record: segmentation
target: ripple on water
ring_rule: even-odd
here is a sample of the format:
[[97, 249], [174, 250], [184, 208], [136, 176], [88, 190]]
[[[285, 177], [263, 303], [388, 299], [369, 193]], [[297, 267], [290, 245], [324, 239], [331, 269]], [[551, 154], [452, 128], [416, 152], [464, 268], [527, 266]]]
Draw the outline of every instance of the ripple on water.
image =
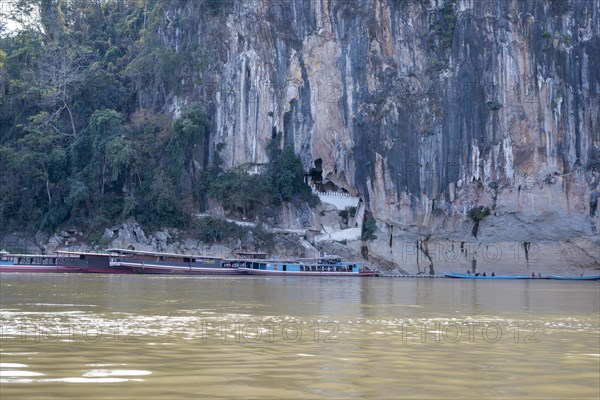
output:
[[25, 364], [15, 363], [1, 363], [0, 361], [0, 369], [7, 368], [25, 368], [29, 366]]
[[124, 366], [128, 364], [123, 363], [119, 364], [111, 363], [100, 363], [98, 364], [86, 364], [86, 366], [91, 367], [99, 367], [120, 366]]
[[0, 377], [4, 378], [5, 377], [25, 377], [42, 376], [46, 374], [31, 371], [15, 370], [0, 370]]
[[13, 379], [7, 379], [4, 378], [0, 379], [0, 384], [3, 383], [33, 383], [34, 381], [35, 380], [29, 379], [19, 379], [21, 378]]
[[141, 370], [113, 370], [97, 369], [99, 370], [94, 370], [84, 373], [82, 377], [101, 377], [122, 376], [138, 376], [149, 375], [153, 373], [151, 371]]
[[56, 382], [79, 383], [118, 383], [122, 382], [135, 381], [141, 382], [144, 380], [142, 379], [115, 378], [100, 377], [98, 378], [76, 377], [66, 377], [68, 378], [46, 379], [38, 381], [41, 382]]

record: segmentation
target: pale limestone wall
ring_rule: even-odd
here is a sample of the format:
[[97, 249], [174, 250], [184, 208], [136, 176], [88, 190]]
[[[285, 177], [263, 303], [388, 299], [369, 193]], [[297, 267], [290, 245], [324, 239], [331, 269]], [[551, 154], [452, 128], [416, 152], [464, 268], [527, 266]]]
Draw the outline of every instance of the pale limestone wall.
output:
[[341, 241], [345, 240], [350, 241], [355, 241], [360, 239], [361, 235], [361, 228], [349, 228], [330, 233], [316, 236], [315, 241], [316, 243], [324, 241]]
[[[235, 2], [232, 10], [207, 26], [215, 26], [224, 54], [215, 67], [215, 95], [210, 101], [213, 124], [212, 144], [225, 143], [221, 155], [228, 167], [268, 161], [265, 148], [274, 131], [282, 134], [282, 145], [292, 146], [308, 171], [317, 157], [323, 159], [323, 177], [337, 181], [349, 192], [360, 197], [378, 222], [377, 240], [368, 244], [371, 255], [394, 264], [400, 242], [432, 241], [499, 243], [535, 243], [545, 249], [547, 269], [566, 265], [600, 269], [600, 210], [593, 214], [591, 204], [600, 191], [600, 171], [588, 168], [600, 143], [600, 3], [595, 1], [474, 1], [310, 0]], [[477, 238], [472, 233], [473, 222], [466, 215], [475, 206], [488, 206], [493, 212], [482, 221]], [[578, 241], [588, 243], [585, 252], [555, 250], [577, 246]], [[405, 267], [417, 268], [416, 262]]]

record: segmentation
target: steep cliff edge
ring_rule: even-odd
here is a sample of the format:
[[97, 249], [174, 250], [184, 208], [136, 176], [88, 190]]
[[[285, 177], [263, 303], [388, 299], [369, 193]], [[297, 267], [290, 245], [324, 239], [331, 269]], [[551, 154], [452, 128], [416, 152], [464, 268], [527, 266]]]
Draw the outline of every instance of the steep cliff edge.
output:
[[[413, 273], [435, 273], [467, 269], [500, 273], [547, 272], [579, 273], [600, 268], [600, 210], [600, 5], [594, 0], [521, 1], [517, 0], [250, 0], [151, 0], [91, 2], [48, 1], [39, 21], [15, 37], [3, 36], [0, 20], [0, 87], [5, 97], [0, 104], [0, 166], [0, 215], [7, 232], [73, 229], [99, 236], [105, 228], [134, 216], [144, 229], [185, 228], [196, 213], [222, 214], [227, 200], [217, 186], [247, 176], [245, 190], [234, 184], [229, 193], [252, 193], [252, 204], [263, 213], [248, 213], [248, 199], [240, 199], [228, 212], [283, 228], [331, 235], [382, 266]], [[339, 218], [351, 211], [296, 207], [271, 184], [264, 191], [255, 172], [270, 171], [269, 184], [278, 170], [272, 156], [284, 146], [293, 148], [304, 166], [288, 157], [298, 177], [314, 165], [327, 181], [327, 190], [343, 189], [355, 198], [369, 232], [356, 242], [360, 228]], [[260, 200], [266, 190], [276, 200], [268, 210]], [[332, 232], [342, 226], [355, 230], [349, 235]], [[230, 176], [220, 168], [239, 171]]]
[[[225, 3], [205, 34], [216, 53], [214, 74], [205, 80], [203, 93], [210, 93], [213, 122], [212, 145], [225, 144], [221, 155], [229, 167], [245, 163], [266, 163], [266, 144], [274, 132], [282, 132], [285, 144], [293, 146], [308, 169], [316, 159], [323, 159], [323, 176], [333, 178], [345, 189], [360, 196], [377, 220], [379, 238], [369, 244], [370, 254], [390, 265], [413, 273], [484, 267], [504, 271], [547, 268], [600, 268], [600, 254], [598, 198], [600, 133], [600, 5], [593, 1], [559, 1], [537, 2], [507, 1], [439, 1], [423, 2], [375, 0], [355, 1], [299, 1], [286, 0]], [[172, 5], [174, 15], [193, 14], [194, 2]], [[489, 252], [492, 245], [500, 258]], [[167, 26], [164, 39], [171, 37]]]

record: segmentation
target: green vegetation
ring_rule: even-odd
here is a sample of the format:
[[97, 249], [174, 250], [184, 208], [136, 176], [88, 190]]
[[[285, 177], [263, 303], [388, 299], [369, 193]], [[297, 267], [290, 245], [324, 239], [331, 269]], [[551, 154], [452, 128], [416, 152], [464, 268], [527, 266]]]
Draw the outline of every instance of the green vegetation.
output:
[[433, 54], [438, 55], [431, 58], [431, 64], [434, 69], [441, 69], [445, 67], [449, 60], [450, 52], [457, 21], [454, 11], [454, 3], [448, 0], [437, 13], [432, 13], [430, 24], [430, 34], [426, 41], [429, 49]]
[[547, 31], [543, 33], [542, 36], [544, 40], [544, 45], [543, 50], [549, 50], [553, 45], [553, 36], [551, 32], [547, 32]]
[[502, 106], [502, 104], [496, 101], [487, 101], [486, 104], [490, 109], [490, 110], [495, 111], [499, 110]]
[[338, 214], [342, 219], [344, 224], [348, 224], [349, 218], [348, 211], [346, 210], [340, 210], [339, 212], [338, 210]]
[[349, 208], [342, 210], [338, 211], [338, 215], [342, 218], [343, 222], [343, 223], [347, 225], [349, 221], [349, 219], [354, 217], [356, 213], [356, 207], [349, 207]]
[[209, 172], [203, 176], [204, 181], [201, 185], [207, 189], [207, 194], [214, 199], [218, 199], [225, 209], [238, 212], [245, 216], [253, 216], [255, 211], [261, 207], [269, 205], [273, 196], [267, 177], [263, 175], [255, 175], [249, 174], [241, 168], [232, 171], [228, 171], [220, 174], [216, 174]]
[[367, 213], [363, 224], [361, 236], [361, 240], [365, 242], [370, 241], [377, 239], [375, 233], [377, 229], [376, 222], [374, 218], [371, 213]]
[[275, 240], [275, 235], [267, 230], [261, 225], [253, 227], [246, 227], [238, 225], [221, 218], [208, 217], [202, 218], [195, 218], [191, 223], [186, 233], [194, 237], [204, 243], [228, 243], [233, 246], [241, 239], [252, 237], [252, 245], [256, 250], [265, 251], [271, 254], [274, 250]]
[[191, 225], [190, 232], [199, 240], [205, 243], [209, 243], [220, 242], [235, 237], [239, 237], [247, 231], [248, 229], [222, 219], [216, 218], [208, 217], [194, 220]]
[[[225, 145], [219, 143], [209, 165], [210, 121], [203, 103], [192, 103], [173, 121], [170, 115], [162, 111], [175, 94], [189, 99], [196, 83], [200, 82], [210, 63], [204, 44], [191, 40], [175, 42], [175, 28], [201, 38], [199, 21], [185, 15], [165, 22], [166, 2], [159, 0], [22, 0], [14, 3], [8, 18], [21, 24], [19, 32], [8, 35], [0, 29], [0, 188], [0, 232], [54, 230], [67, 223], [77, 227], [91, 237], [106, 227], [131, 216], [150, 229], [167, 226], [190, 230], [200, 229], [201, 236], [218, 240], [209, 223], [202, 227], [195, 226], [191, 214], [203, 208], [207, 197], [215, 198], [231, 211], [251, 216], [263, 207], [300, 198], [313, 201], [309, 187], [302, 183], [303, 167], [291, 149], [282, 149], [277, 140], [269, 151], [273, 154], [270, 171], [263, 175], [249, 175], [244, 170], [224, 171], [219, 153]], [[233, 6], [231, 2], [198, 1], [188, 6], [198, 8], [198, 19]], [[215, 226], [226, 231], [232, 227]]]
[[271, 141], [267, 147], [272, 158], [268, 172], [261, 174], [249, 174], [243, 166], [229, 171], [220, 171], [214, 168], [206, 170], [201, 177], [201, 181], [198, 187], [201, 192], [218, 201], [228, 211], [238, 213], [243, 216], [254, 217], [262, 211], [268, 212], [269, 208], [279, 205], [283, 202], [298, 200], [307, 202], [311, 206], [315, 206], [318, 202], [318, 197], [314, 196], [309, 187], [303, 180], [304, 171], [300, 159], [296, 156], [291, 148], [287, 147], [280, 151]]
[[592, 148], [594, 149], [591, 149], [587, 165], [586, 166], [587, 170], [596, 172], [600, 172], [600, 149], [596, 148]]
[[499, 187], [499, 181], [491, 181], [488, 183], [488, 187], [493, 190], [497, 190]]
[[491, 211], [489, 207], [477, 206], [468, 211], [467, 215], [470, 219], [474, 221], [474, 225], [472, 229], [472, 235], [477, 238], [479, 225], [481, 221], [487, 216], [491, 214]]
[[471, 209], [467, 214], [469, 218], [476, 222], [480, 221], [487, 216], [490, 215], [490, 211], [489, 207], [479, 206]]

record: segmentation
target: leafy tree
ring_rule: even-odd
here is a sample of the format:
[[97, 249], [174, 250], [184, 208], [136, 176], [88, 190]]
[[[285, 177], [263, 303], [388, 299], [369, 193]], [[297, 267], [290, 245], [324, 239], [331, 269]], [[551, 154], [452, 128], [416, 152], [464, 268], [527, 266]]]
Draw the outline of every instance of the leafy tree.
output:
[[206, 142], [209, 126], [207, 117], [198, 104], [195, 104], [183, 113], [181, 117], [175, 120], [173, 124], [173, 133], [166, 149], [170, 157], [169, 168], [170, 175], [178, 187], [181, 182], [181, 177], [182, 171], [185, 171], [191, 179], [192, 186], [195, 186], [197, 180], [196, 168], [194, 162], [194, 152], [198, 150], [198, 145], [204, 146], [202, 141]]
[[6, 82], [6, 74], [5, 70], [6, 60], [6, 52], [4, 52], [1, 48], [0, 50], [0, 98], [4, 98]]
[[[250, 175], [243, 168], [225, 172], [219, 153], [225, 144], [218, 144], [209, 166], [209, 119], [202, 104], [192, 104], [175, 120], [164, 111], [171, 97], [185, 94], [199, 82], [210, 63], [204, 44], [191, 40], [176, 42], [164, 39], [178, 30], [194, 37], [203, 37], [198, 20], [182, 17], [165, 24], [165, 1], [158, 0], [15, 0], [7, 17], [21, 27], [13, 34], [5, 35], [0, 26], [0, 219], [7, 222], [0, 226], [0, 231], [52, 229], [67, 222], [91, 231], [131, 215], [149, 225], [189, 226], [190, 213], [201, 208], [207, 195], [220, 201], [228, 211], [252, 217], [266, 207], [296, 198], [309, 190], [302, 183], [302, 165], [291, 149], [281, 149], [281, 135], [275, 131], [268, 150], [270, 166], [266, 175]], [[231, 9], [233, 3], [215, 5], [211, 2], [180, 2], [214, 15]]]
[[170, 226], [185, 226], [187, 222], [186, 214], [181, 206], [178, 194], [175, 189], [172, 182], [163, 170], [158, 170], [152, 183], [148, 195], [140, 205], [142, 209], [138, 209], [137, 213], [140, 217], [141, 222], [153, 227]]
[[21, 145], [20, 158], [21, 166], [25, 168], [26, 173], [31, 177], [32, 183], [39, 182], [43, 184], [47, 196], [48, 204], [52, 203], [52, 186], [63, 177], [67, 159], [65, 150], [60, 143], [61, 139], [59, 135], [50, 129], [46, 121], [46, 113], [42, 112], [30, 118], [30, 124], [25, 128], [26, 134], [18, 143]]
[[90, 118], [88, 127], [83, 131], [80, 139], [75, 143], [76, 159], [84, 174], [92, 181], [96, 182], [101, 196], [105, 193], [107, 184], [117, 181], [125, 169], [129, 166], [132, 153], [132, 144], [126, 137], [128, 129], [123, 123], [123, 115], [114, 110], [106, 109], [94, 112]]
[[303, 166], [300, 160], [294, 153], [292, 147], [285, 147], [279, 156], [275, 164], [275, 171], [273, 179], [274, 187], [274, 193], [276, 201], [290, 201], [295, 193], [298, 193], [304, 185], [303, 178], [304, 173]]
[[362, 241], [372, 241], [378, 238], [375, 234], [377, 230], [376, 221], [373, 216], [369, 213], [367, 213], [362, 227], [361, 238]]
[[128, 92], [124, 85], [114, 73], [107, 71], [101, 62], [94, 62], [85, 70], [81, 74], [80, 79], [74, 87], [73, 90], [74, 103], [73, 108], [80, 118], [87, 120], [95, 110], [108, 109], [114, 109], [121, 112], [126, 111], [129, 107], [127, 100]]
[[210, 182], [209, 193], [213, 198], [218, 199], [224, 207], [230, 210], [240, 212], [244, 215], [249, 216], [261, 205], [269, 205], [270, 191], [268, 181], [263, 175], [250, 175], [242, 169], [237, 169], [223, 174]]

